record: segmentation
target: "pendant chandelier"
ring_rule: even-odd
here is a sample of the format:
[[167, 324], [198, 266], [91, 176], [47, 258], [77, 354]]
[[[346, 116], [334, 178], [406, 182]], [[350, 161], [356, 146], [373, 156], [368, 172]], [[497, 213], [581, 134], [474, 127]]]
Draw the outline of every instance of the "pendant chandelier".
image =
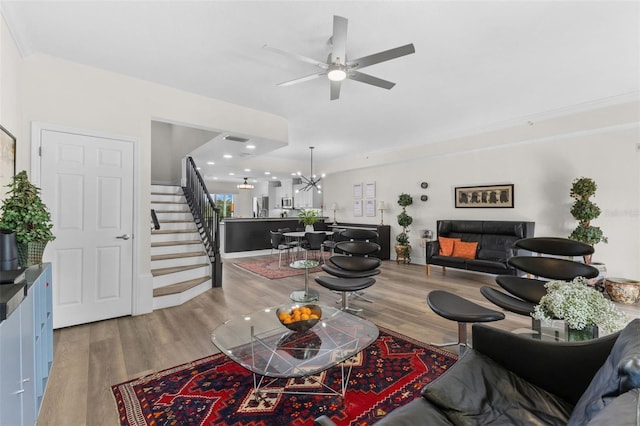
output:
[[313, 173], [313, 153], [314, 147], [312, 146], [308, 148], [311, 150], [310, 171], [310, 177], [308, 178], [301, 174], [301, 172], [297, 173], [300, 178], [305, 185], [304, 187], [299, 190], [306, 191], [315, 188], [319, 194], [322, 192], [319, 183], [322, 179], [322, 177], [316, 179], [316, 177]]
[[237, 185], [237, 188], [240, 189], [253, 189], [254, 187], [254, 185], [248, 183], [247, 180], [249, 178], [245, 177], [243, 183]]

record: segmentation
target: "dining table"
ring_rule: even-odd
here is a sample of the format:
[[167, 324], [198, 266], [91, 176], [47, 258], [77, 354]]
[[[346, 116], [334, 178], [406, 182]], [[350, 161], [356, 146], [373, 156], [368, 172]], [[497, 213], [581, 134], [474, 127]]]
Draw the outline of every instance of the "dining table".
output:
[[[288, 232], [284, 232], [283, 235], [288, 243], [294, 240], [297, 242], [295, 243], [296, 250], [299, 250], [302, 242], [307, 232], [312, 232], [310, 231], [292, 231]], [[313, 231], [313, 233], [324, 233], [328, 236], [332, 236], [335, 232], [327, 230], [328, 231]]]

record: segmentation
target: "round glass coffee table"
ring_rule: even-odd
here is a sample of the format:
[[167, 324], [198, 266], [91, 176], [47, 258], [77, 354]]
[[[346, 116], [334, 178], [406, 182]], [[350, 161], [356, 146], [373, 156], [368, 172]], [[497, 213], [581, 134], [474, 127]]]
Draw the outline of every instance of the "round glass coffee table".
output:
[[309, 276], [309, 270], [319, 266], [319, 262], [315, 260], [299, 260], [292, 262], [289, 266], [295, 269], [304, 269], [305, 273], [305, 287], [303, 290], [299, 290], [293, 291], [290, 295], [290, 299], [296, 302], [300, 302], [305, 303], [319, 300], [319, 293], [315, 290], [309, 289], [309, 284], [308, 280]]

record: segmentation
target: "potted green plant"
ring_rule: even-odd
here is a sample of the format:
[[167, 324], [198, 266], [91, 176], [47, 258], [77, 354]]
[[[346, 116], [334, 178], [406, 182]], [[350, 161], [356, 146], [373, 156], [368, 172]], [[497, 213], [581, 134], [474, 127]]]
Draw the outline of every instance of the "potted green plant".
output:
[[397, 216], [397, 220], [402, 230], [396, 237], [397, 244], [395, 247], [397, 264], [402, 260], [406, 263], [410, 263], [411, 261], [410, 255], [411, 251], [411, 246], [409, 243], [409, 239], [408, 235], [409, 231], [408, 227], [410, 226], [413, 220], [406, 212], [406, 207], [412, 205], [413, 201], [412, 197], [407, 194], [403, 193], [399, 195], [398, 203], [402, 208], [402, 212]]
[[53, 241], [55, 237], [52, 233], [51, 215], [39, 195], [40, 189], [29, 181], [26, 171], [21, 171], [12, 178], [12, 182], [7, 186], [9, 190], [2, 204], [2, 214], [0, 218], [0, 229], [15, 232], [18, 249], [18, 262], [21, 267], [25, 267], [42, 262], [42, 255], [46, 245], [49, 241]]
[[[599, 216], [601, 212], [600, 208], [594, 203], [590, 201], [590, 197], [594, 196], [597, 189], [597, 185], [593, 179], [582, 177], [574, 180], [570, 192], [570, 196], [575, 200], [571, 208], [571, 213], [575, 219], [580, 222], [568, 238], [585, 243], [593, 246], [600, 242], [608, 243], [608, 241], [599, 227], [595, 226], [591, 226], [591, 221]], [[585, 256], [585, 263], [591, 263], [591, 256]]]
[[570, 338], [572, 331], [578, 341], [582, 335], [573, 331], [588, 330], [586, 337], [598, 337], [594, 329], [596, 327], [608, 333], [612, 333], [624, 327], [628, 321], [626, 314], [618, 309], [614, 303], [604, 297], [602, 293], [587, 285], [587, 280], [582, 277], [578, 277], [571, 281], [551, 281], [545, 284], [547, 292], [540, 300], [538, 305], [534, 306], [533, 318], [542, 321], [563, 320]]
[[305, 225], [305, 231], [310, 232], [314, 231], [313, 225], [319, 220], [318, 215], [316, 210], [308, 209], [303, 209], [298, 213], [299, 222]]

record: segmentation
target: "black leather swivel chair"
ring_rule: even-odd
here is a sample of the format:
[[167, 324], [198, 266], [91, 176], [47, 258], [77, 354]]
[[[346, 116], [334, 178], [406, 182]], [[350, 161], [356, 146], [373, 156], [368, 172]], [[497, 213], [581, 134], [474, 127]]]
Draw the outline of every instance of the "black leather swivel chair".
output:
[[[543, 237], [535, 237], [516, 241], [515, 246], [522, 249], [538, 253], [538, 256], [515, 256], [508, 260], [509, 264], [526, 273], [551, 280], [562, 280], [569, 281], [579, 276], [590, 278], [598, 277], [599, 271], [595, 268], [586, 264], [567, 259], [541, 255], [564, 256], [571, 258], [575, 256], [585, 256], [593, 253], [593, 247], [587, 244], [565, 238]], [[483, 296], [498, 306], [509, 311], [523, 315], [531, 315], [535, 306], [546, 293], [545, 285], [548, 280], [518, 276], [500, 275], [496, 277], [496, 281], [508, 294], [486, 286], [480, 289]], [[532, 320], [534, 329], [538, 327], [537, 321]]]
[[349, 295], [354, 294], [367, 302], [373, 302], [363, 297], [359, 292], [369, 287], [375, 283], [373, 276], [380, 273], [379, 266], [381, 262], [380, 259], [368, 256], [376, 253], [381, 249], [378, 244], [367, 241], [345, 241], [337, 243], [336, 248], [347, 255], [339, 255], [330, 257], [328, 262], [323, 265], [321, 268], [332, 276], [321, 276], [314, 279], [324, 287], [334, 291], [342, 293], [342, 309], [357, 312], [362, 310], [349, 306]]

